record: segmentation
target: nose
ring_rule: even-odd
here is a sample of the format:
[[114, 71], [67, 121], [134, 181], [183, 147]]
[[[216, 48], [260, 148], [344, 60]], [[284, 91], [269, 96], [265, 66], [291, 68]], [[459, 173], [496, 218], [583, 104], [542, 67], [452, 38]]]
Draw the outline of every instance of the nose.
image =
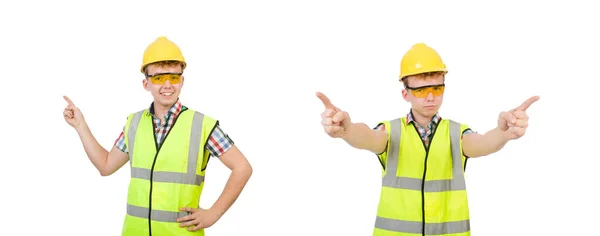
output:
[[433, 101], [434, 100], [434, 96], [433, 96], [432, 92], [429, 92], [426, 98], [428, 101]]
[[163, 87], [171, 87], [172, 85], [169, 80], [166, 80], [164, 84], [163, 83]]

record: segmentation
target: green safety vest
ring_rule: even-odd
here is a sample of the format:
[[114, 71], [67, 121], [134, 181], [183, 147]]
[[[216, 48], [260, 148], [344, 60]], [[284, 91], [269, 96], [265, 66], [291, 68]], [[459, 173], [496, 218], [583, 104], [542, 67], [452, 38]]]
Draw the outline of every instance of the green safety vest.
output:
[[180, 228], [176, 219], [187, 215], [189, 213], [180, 211], [182, 207], [198, 208], [204, 183], [205, 168], [209, 160], [209, 153], [205, 151], [205, 146], [210, 134], [216, 125], [217, 121], [210, 117], [189, 109], [182, 111], [176, 119], [171, 129], [159, 147], [155, 139], [152, 115], [146, 109], [129, 115], [125, 128], [125, 142], [129, 150], [131, 170], [131, 177], [127, 200], [127, 210], [121, 235], [128, 236], [156, 235], [160, 236], [181, 235], [187, 235], [204, 236], [204, 230], [190, 232], [185, 228]]
[[469, 127], [450, 120], [442, 119], [434, 132], [429, 148], [426, 148], [415, 126], [411, 123], [407, 124], [405, 117], [383, 122], [388, 132], [388, 148], [380, 157], [385, 164], [383, 173], [382, 186], [373, 236], [407, 236], [426, 235], [449, 236], [470, 236], [469, 212], [464, 174], [466, 158], [462, 153], [461, 133]]

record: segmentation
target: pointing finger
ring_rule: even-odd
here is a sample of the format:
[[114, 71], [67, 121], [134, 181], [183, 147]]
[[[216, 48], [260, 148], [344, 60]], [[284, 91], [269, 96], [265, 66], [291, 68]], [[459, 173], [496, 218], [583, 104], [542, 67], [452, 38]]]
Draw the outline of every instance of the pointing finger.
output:
[[533, 103], [540, 99], [540, 97], [538, 96], [534, 96], [525, 101], [522, 105], [517, 108], [517, 110], [524, 111], [530, 107]]
[[69, 106], [74, 106], [73, 102], [66, 96], [63, 96], [63, 97], [67, 102]]
[[322, 102], [326, 109], [336, 109], [335, 107], [327, 97], [322, 93], [321, 92], [317, 92], [316, 95]]

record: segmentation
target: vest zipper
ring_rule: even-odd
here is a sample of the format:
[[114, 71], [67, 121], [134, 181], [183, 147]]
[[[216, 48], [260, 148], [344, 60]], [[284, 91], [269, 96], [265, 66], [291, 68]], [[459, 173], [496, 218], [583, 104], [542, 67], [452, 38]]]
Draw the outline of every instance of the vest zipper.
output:
[[[153, 179], [153, 174], [156, 161], [157, 157], [162, 146], [165, 143], [168, 136], [173, 129], [175, 125], [177, 120], [181, 115], [181, 114], [187, 110], [187, 109], [184, 108], [174, 120], [172, 126], [167, 133], [163, 139], [160, 145], [158, 145], [158, 143], [156, 139], [156, 128], [153, 120], [152, 123], [152, 130], [154, 135], [154, 140], [156, 151], [151, 168], [150, 173], [150, 178], [149, 197], [149, 201], [148, 210], [149, 208], [148, 216], [149, 236], [152, 236], [151, 218], [152, 206], [152, 201]], [[166, 119], [165, 122], [168, 122], [168, 119]]]
[[[422, 182], [421, 190], [422, 206], [422, 236], [425, 236], [425, 202], [424, 189], [427, 170], [427, 163], [428, 159], [429, 149], [431, 146], [433, 139], [434, 136], [438, 127], [440, 127], [438, 123], [432, 132], [430, 142], [429, 140], [429, 145], [426, 145], [422, 138], [419, 139], [423, 142], [422, 143], [424, 148], [425, 148], [426, 154], [424, 162], [424, 166]], [[420, 138], [420, 134], [416, 126], [413, 123], [413, 126], [415, 129]]]

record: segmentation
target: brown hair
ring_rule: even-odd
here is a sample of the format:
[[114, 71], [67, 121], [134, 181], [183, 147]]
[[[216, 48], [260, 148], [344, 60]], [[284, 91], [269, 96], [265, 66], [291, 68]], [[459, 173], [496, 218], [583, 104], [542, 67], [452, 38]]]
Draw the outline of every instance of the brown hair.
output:
[[425, 80], [433, 78], [439, 75], [445, 76], [446, 73], [444, 72], [437, 71], [435, 72], [431, 72], [423, 73], [405, 77], [400, 80], [403, 82], [404, 88], [407, 88], [408, 86], [408, 80], [409, 78], [420, 79]]
[[152, 63], [144, 67], [144, 73], [147, 77], [148, 74], [147, 69], [150, 65], [153, 65], [160, 68], [170, 67], [179, 65], [182, 69], [183, 71], [183, 63], [182, 63], [178, 61], [160, 61], [158, 62]]

